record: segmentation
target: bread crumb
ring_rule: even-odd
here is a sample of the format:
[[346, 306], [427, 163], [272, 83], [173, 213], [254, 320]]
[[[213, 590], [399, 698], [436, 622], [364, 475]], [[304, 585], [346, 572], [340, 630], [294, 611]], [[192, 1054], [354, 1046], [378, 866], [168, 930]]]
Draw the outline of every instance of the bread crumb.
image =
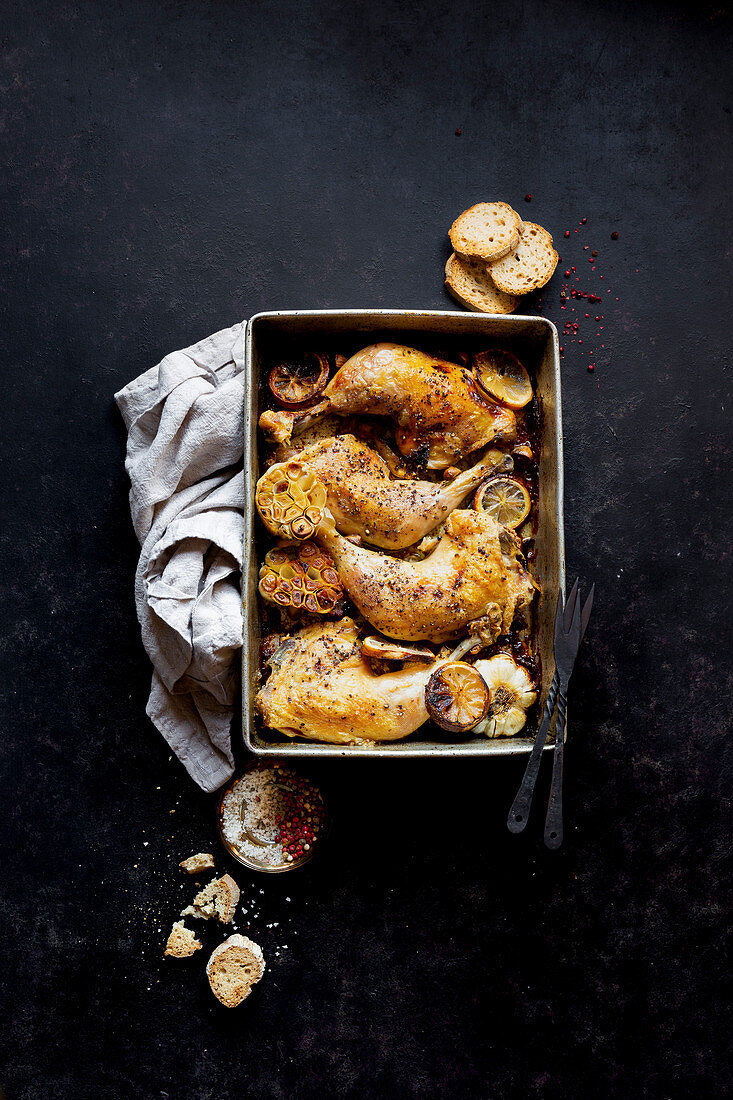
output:
[[202, 948], [202, 944], [196, 937], [193, 931], [187, 928], [183, 922], [178, 921], [174, 923], [166, 944], [164, 955], [170, 957], [181, 958], [190, 957], [198, 950]]
[[212, 854], [208, 853], [198, 853], [185, 859], [179, 863], [180, 868], [184, 870], [187, 874], [193, 874], [214, 868], [214, 859]]
[[216, 919], [223, 923], [230, 923], [233, 917], [240, 897], [240, 891], [238, 886], [231, 876], [225, 875], [218, 879], [215, 879], [196, 895], [192, 905], [183, 910], [181, 916], [190, 915], [198, 919]]

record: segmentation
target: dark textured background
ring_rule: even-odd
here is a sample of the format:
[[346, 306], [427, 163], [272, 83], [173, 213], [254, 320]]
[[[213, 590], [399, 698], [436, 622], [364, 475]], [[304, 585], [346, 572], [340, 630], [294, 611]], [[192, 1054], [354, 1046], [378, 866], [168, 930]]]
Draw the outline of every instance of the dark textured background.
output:
[[[0, 25], [2, 456], [2, 895], [0, 932], [3, 1086], [7, 1098], [447, 1097], [451, 1098], [730, 1096], [729, 879], [730, 812], [730, 436], [729, 432], [731, 17], [720, 4], [497, 2], [270, 3], [4, 0]], [[336, 827], [327, 853], [303, 875], [243, 882], [244, 918], [271, 962], [266, 981], [244, 1009], [227, 1014], [209, 995], [200, 958], [179, 964], [160, 960], [164, 935], [184, 893], [175, 862], [214, 841], [211, 801], [197, 792], [143, 715], [150, 676], [131, 602], [136, 547], [127, 512], [123, 433], [111, 394], [162, 355], [264, 308], [366, 306], [452, 307], [440, 284], [448, 224], [470, 202], [500, 196], [549, 227], [573, 264], [584, 264], [583, 242], [599, 250], [609, 295], [595, 375], [585, 369], [587, 345], [566, 348], [564, 364], [568, 572], [598, 582], [597, 610], [572, 695], [565, 849], [553, 855], [542, 848], [540, 808], [523, 838], [509, 837], [503, 824], [523, 763], [336, 765], [318, 771], [332, 798]], [[542, 307], [557, 321], [560, 272]], [[583, 235], [562, 236], [586, 217]]]

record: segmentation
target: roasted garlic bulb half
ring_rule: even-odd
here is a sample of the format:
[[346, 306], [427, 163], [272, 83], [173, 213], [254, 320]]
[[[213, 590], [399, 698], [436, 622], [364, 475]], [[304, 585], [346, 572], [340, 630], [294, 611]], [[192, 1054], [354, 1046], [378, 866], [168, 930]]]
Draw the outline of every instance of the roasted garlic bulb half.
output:
[[489, 693], [489, 702], [487, 716], [475, 730], [491, 738], [516, 735], [524, 726], [526, 721], [526, 712], [537, 700], [537, 691], [529, 673], [508, 654], [500, 653], [490, 658], [477, 660], [474, 666], [482, 676]]
[[306, 611], [321, 615], [339, 614], [343, 608], [344, 591], [330, 555], [313, 542], [309, 540], [298, 545], [289, 547], [279, 547], [269, 551], [260, 570], [259, 591], [263, 599], [288, 611]]

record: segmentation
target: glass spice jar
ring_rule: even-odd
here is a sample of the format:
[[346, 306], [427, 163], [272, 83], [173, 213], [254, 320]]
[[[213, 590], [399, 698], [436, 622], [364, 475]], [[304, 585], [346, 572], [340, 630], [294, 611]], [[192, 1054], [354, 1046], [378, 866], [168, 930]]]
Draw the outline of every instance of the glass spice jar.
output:
[[217, 820], [221, 842], [234, 859], [253, 870], [275, 873], [296, 869], [309, 861], [322, 841], [326, 822], [325, 806], [320, 792], [313, 782], [282, 761], [255, 761], [228, 785], [218, 803]]

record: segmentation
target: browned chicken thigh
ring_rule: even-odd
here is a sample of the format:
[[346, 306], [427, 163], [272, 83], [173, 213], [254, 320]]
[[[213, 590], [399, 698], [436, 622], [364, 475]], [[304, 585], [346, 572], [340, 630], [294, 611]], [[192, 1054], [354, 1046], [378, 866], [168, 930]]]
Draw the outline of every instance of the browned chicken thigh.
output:
[[328, 507], [340, 532], [346, 535], [358, 535], [373, 545], [393, 550], [411, 546], [440, 524], [483, 479], [494, 473], [510, 471], [513, 465], [511, 457], [498, 451], [489, 452], [484, 461], [461, 474], [455, 480], [438, 483], [414, 480], [392, 480], [386, 461], [371, 448], [351, 434], [318, 440], [297, 453], [297, 461], [314, 472], [326, 489]]
[[343, 586], [362, 615], [373, 627], [390, 637], [407, 641], [446, 642], [474, 629], [480, 630], [485, 640], [494, 642], [500, 634], [509, 630], [516, 611], [528, 605], [534, 594], [534, 584], [521, 565], [518, 536], [506, 528], [500, 528], [489, 515], [466, 510], [456, 510], [447, 518], [445, 534], [432, 552], [419, 562], [406, 562], [354, 545], [331, 529], [325, 527], [317, 537], [333, 556]]
[[519, 540], [511, 530], [499, 527], [488, 514], [465, 510], [454, 510], [447, 519], [445, 533], [433, 551], [419, 562], [407, 562], [358, 546], [336, 531], [333, 519], [326, 505], [326, 490], [313, 471], [296, 460], [272, 467], [257, 483], [256, 501], [261, 517], [270, 530], [281, 537], [298, 539], [315, 538], [332, 556], [342, 585], [364, 618], [386, 636], [403, 640], [441, 642], [457, 637], [479, 620], [482, 635], [492, 641], [509, 628], [517, 610], [529, 604], [534, 592], [533, 582], [522, 566]]
[[427, 464], [430, 469], [445, 469], [459, 459], [495, 441], [511, 442], [516, 436], [516, 421], [513, 411], [493, 401], [478, 388], [471, 373], [461, 366], [402, 345], [382, 342], [362, 349], [344, 363], [325, 388], [323, 401], [303, 413], [269, 411], [262, 414], [259, 426], [280, 443], [287, 442], [300, 423], [312, 423], [314, 419], [327, 413], [383, 415], [395, 421], [397, 446], [404, 455], [420, 454], [421, 447], [427, 449]]
[[290, 736], [301, 736], [320, 741], [348, 744], [402, 739], [418, 729], [428, 718], [424, 697], [425, 684], [440, 661], [410, 662], [400, 671], [376, 675], [362, 654], [357, 625], [346, 617], [338, 623], [331, 622], [307, 627], [285, 640], [271, 661], [273, 671], [257, 695], [255, 704], [266, 725]]

